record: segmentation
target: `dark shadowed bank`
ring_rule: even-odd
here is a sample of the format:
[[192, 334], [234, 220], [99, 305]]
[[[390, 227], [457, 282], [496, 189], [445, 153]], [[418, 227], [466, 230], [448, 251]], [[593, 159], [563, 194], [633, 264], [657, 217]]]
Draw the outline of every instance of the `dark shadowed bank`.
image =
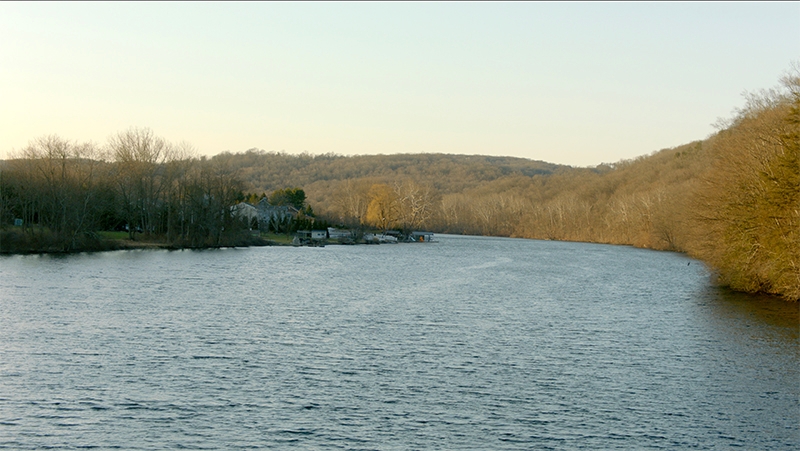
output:
[[138, 239], [122, 239], [106, 238], [97, 233], [86, 233], [70, 237], [63, 237], [47, 232], [41, 232], [23, 233], [21, 229], [17, 230], [0, 230], [0, 254], [32, 254], [49, 253], [53, 254], [64, 253], [96, 252], [131, 249], [201, 249], [231, 247], [268, 246], [283, 244], [276, 241], [266, 239], [256, 236], [242, 235], [232, 238], [223, 239], [219, 243], [199, 245], [178, 241], [167, 242], [163, 237], [138, 237]]

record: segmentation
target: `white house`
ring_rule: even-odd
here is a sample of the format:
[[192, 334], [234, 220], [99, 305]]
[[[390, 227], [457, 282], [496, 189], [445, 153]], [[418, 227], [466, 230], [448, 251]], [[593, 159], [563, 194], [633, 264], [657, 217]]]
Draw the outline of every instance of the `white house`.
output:
[[244, 202], [240, 202], [232, 207], [231, 208], [233, 215], [241, 219], [246, 219], [248, 223], [252, 223], [253, 219], [258, 217], [258, 213], [256, 207], [248, 203]]
[[259, 224], [259, 228], [267, 226], [271, 220], [278, 222], [284, 222], [288, 218], [295, 219], [299, 213], [299, 210], [292, 206], [274, 206], [270, 204], [267, 198], [263, 198], [256, 206]]

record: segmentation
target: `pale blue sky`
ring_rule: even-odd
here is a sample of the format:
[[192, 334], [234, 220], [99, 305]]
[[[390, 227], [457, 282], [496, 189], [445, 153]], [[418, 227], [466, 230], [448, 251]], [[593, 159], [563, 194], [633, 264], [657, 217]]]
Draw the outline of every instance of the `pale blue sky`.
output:
[[800, 60], [800, 2], [618, 3], [409, 3], [189, 3], [0, 3], [0, 8], [0, 158], [42, 135], [55, 134], [71, 140], [105, 143], [110, 135], [133, 126], [146, 127], [173, 142], [188, 141], [203, 155], [254, 148], [292, 153], [383, 154], [429, 152], [515, 156], [583, 167], [621, 160], [705, 138], [714, 131], [711, 124], [743, 104], [742, 92], [774, 87], [793, 61]]

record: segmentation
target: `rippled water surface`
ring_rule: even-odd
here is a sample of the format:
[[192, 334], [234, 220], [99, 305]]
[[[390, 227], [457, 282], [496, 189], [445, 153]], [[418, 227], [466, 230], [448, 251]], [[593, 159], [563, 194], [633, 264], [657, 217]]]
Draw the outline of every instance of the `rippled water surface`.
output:
[[69, 256], [17, 256], [0, 258], [0, 448], [239, 449], [243, 448], [354, 449], [800, 449], [800, 350], [798, 339], [798, 305], [734, 294], [713, 287], [703, 265], [682, 255], [611, 246], [490, 238], [442, 236], [439, 243], [311, 248], [278, 247], [200, 251], [127, 251]]

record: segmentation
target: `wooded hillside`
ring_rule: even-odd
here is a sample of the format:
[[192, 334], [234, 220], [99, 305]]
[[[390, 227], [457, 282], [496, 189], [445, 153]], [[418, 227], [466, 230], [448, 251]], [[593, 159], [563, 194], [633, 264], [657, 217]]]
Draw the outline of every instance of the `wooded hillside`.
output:
[[122, 223], [191, 243], [221, 242], [225, 234], [237, 229], [227, 213], [237, 200], [300, 187], [318, 218], [351, 227], [412, 230], [620, 244], [686, 252], [707, 262], [718, 271], [721, 282], [739, 290], [770, 293], [795, 301], [800, 297], [800, 81], [797, 73], [784, 78], [779, 88], [749, 96], [746, 105], [712, 137], [630, 160], [588, 168], [576, 168], [519, 158], [434, 154], [373, 155], [369, 156], [293, 155], [252, 149], [242, 153], [223, 153], [208, 159], [193, 157], [187, 149], [170, 145], [140, 129], [121, 133], [101, 149], [49, 137], [39, 139], [2, 166], [0, 218], [6, 230], [19, 217], [27, 224], [39, 224], [74, 240], [85, 233]]
[[746, 105], [712, 137], [630, 160], [588, 168], [576, 168], [517, 158], [432, 154], [357, 156], [296, 156], [252, 150], [239, 154], [219, 155], [239, 170], [248, 191], [266, 192], [286, 186], [302, 186], [317, 214], [337, 223], [385, 228], [424, 228], [439, 232], [608, 243], [685, 252], [706, 261], [719, 272], [720, 282], [739, 290], [777, 294], [796, 301], [800, 296], [800, 165], [798, 161], [799, 85], [797, 73], [784, 78], [779, 88], [748, 96]]

